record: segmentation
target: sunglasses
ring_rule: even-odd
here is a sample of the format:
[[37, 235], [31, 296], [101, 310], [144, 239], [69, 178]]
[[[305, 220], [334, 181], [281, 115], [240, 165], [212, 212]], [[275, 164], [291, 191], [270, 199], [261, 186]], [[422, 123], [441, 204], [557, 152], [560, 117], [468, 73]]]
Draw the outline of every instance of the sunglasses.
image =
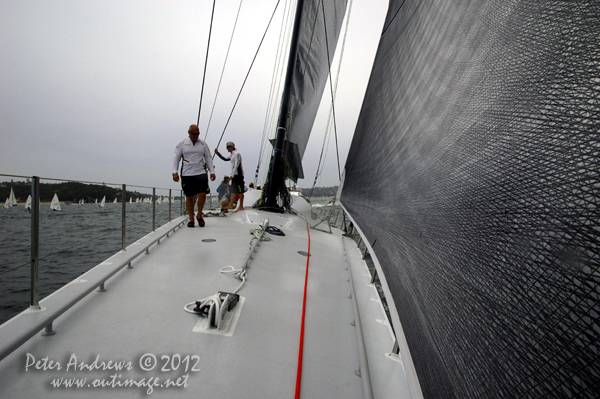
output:
[[188, 131], [189, 134], [196, 136], [200, 134], [201, 133], [195, 133]]

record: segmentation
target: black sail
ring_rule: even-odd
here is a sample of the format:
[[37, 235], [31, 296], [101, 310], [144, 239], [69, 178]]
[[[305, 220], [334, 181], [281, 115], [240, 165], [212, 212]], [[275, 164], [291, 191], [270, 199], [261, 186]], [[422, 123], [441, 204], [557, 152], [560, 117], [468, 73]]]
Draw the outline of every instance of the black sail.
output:
[[503, 1], [391, 0], [368, 88], [348, 157], [341, 200], [371, 243], [378, 240], [375, 248], [401, 321], [425, 398], [596, 398], [600, 388], [600, 322], [600, 1]]
[[298, 178], [303, 178], [302, 160], [328, 77], [329, 71], [329, 66], [334, 55], [347, 5], [347, 0], [304, 0], [298, 38], [298, 45], [290, 88], [288, 128], [286, 138], [287, 177], [296, 182]]
[[331, 63], [337, 43], [348, 0], [298, 0], [290, 47], [290, 51], [279, 116], [276, 138], [272, 141], [274, 148], [260, 206], [261, 208], [276, 211], [289, 207], [289, 198], [284, 179], [288, 178], [296, 182], [300, 178], [304, 178], [302, 160], [310, 135], [329, 73]]

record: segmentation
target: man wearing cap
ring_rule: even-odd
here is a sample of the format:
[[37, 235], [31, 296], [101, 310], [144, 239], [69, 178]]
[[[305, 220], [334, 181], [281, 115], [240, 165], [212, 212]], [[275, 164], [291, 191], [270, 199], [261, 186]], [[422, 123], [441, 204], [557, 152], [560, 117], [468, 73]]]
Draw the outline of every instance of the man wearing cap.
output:
[[224, 209], [234, 209], [235, 207], [234, 202], [236, 195], [239, 195], [239, 206], [236, 212], [244, 209], [243, 203], [244, 195], [244, 189], [245, 185], [244, 180], [244, 176], [242, 164], [242, 156], [236, 149], [234, 143], [230, 141], [225, 145], [230, 154], [228, 158], [222, 156], [216, 148], [215, 152], [222, 160], [231, 162], [232, 168], [230, 180], [231, 183], [230, 188], [230, 195], [231, 195], [228, 207]]
[[200, 227], [204, 227], [205, 223], [202, 216], [202, 212], [206, 199], [206, 194], [210, 191], [208, 183], [207, 171], [210, 171], [210, 180], [215, 181], [216, 177], [208, 145], [203, 140], [199, 139], [199, 129], [197, 125], [191, 125], [188, 130], [189, 137], [182, 140], [178, 143], [175, 149], [173, 164], [173, 180], [179, 183], [180, 177], [178, 172], [180, 160], [181, 162], [181, 180], [182, 188], [186, 196], [186, 207], [190, 220], [187, 227], [194, 227], [194, 209], [197, 198], [198, 201], [198, 214], [197, 219]]

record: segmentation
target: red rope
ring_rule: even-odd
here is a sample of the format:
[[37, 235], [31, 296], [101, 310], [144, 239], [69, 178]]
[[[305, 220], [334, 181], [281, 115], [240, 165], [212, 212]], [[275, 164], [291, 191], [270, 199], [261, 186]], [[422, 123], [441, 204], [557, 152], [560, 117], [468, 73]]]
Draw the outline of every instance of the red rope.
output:
[[301, 382], [302, 372], [303, 350], [303, 346], [305, 325], [305, 312], [306, 308], [307, 288], [308, 272], [310, 256], [310, 234], [308, 222], [307, 221], [308, 245], [308, 251], [306, 268], [305, 279], [304, 294], [302, 314], [302, 318], [300, 338], [298, 363], [296, 384], [295, 399], [299, 399], [300, 395]]

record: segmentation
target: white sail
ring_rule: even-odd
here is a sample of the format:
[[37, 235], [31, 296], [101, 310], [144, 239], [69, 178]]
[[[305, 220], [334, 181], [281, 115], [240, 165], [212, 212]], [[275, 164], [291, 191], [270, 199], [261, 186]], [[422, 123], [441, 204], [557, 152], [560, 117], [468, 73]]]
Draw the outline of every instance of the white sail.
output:
[[57, 211], [57, 210], [61, 210], [61, 208], [59, 200], [57, 194], [55, 193], [52, 199], [50, 206], [51, 209]]
[[113, 202], [114, 203], [116, 204], [117, 202], [117, 198], [115, 198]]
[[95, 204], [98, 204], [98, 200], [96, 198], [95, 200]]
[[16, 206], [17, 204], [16, 198], [12, 187], [11, 186], [11, 190], [9, 198], [10, 204], [10, 206]]
[[29, 195], [26, 201], [25, 205], [25, 209], [27, 209], [31, 210], [31, 204], [32, 202], [31, 195]]
[[8, 197], [5, 201], [4, 206], [5, 209], [9, 209], [10, 207], [10, 201]]
[[129, 201], [130, 205], [132, 203], [132, 199], [130, 196]]
[[99, 205], [99, 206], [103, 208], [105, 205], [105, 196], [104, 196], [101, 201]]

